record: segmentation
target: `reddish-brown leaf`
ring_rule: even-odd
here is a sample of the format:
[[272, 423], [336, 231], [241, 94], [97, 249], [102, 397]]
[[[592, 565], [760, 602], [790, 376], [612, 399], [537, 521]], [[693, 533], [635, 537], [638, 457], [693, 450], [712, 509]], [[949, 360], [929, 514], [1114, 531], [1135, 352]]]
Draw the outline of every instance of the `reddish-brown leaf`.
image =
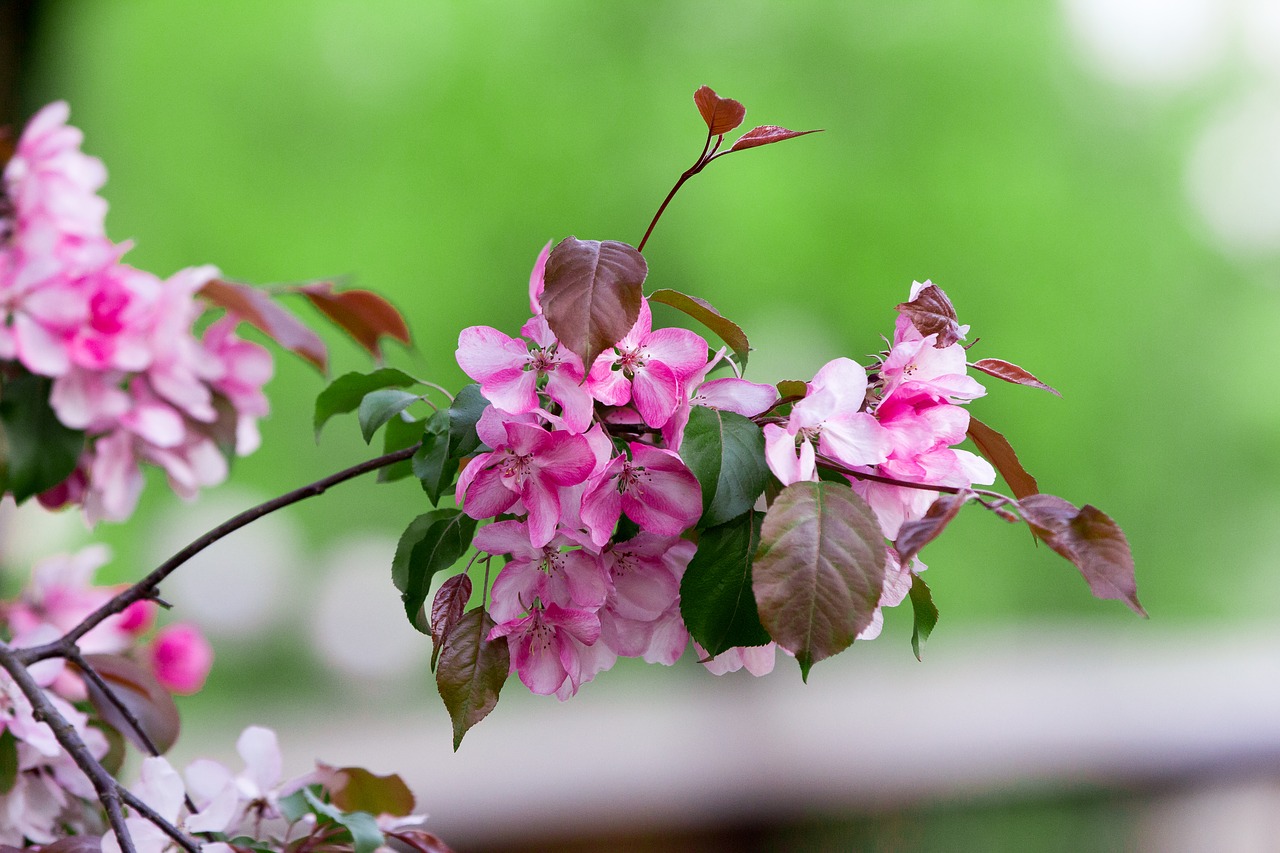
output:
[[430, 626], [433, 648], [431, 664], [435, 667], [440, 651], [448, 634], [461, 618], [472, 593], [472, 583], [468, 575], [464, 572], [445, 580], [438, 590], [431, 607]]
[[1147, 615], [1137, 598], [1135, 568], [1131, 552], [1123, 531], [1112, 519], [1096, 507], [1086, 505], [1078, 510], [1070, 502], [1052, 495], [1037, 494], [1018, 501], [1018, 507], [1031, 530], [1053, 550], [1074, 564], [1082, 573], [1096, 598], [1122, 601], [1139, 615]]
[[13, 136], [12, 129], [7, 125], [0, 128], [0, 170], [3, 170], [16, 151], [16, 141]]
[[199, 292], [203, 298], [250, 323], [286, 349], [304, 358], [322, 372], [327, 371], [327, 353], [324, 343], [310, 328], [276, 303], [268, 293], [247, 285], [215, 279], [205, 284]]
[[742, 363], [746, 362], [750, 348], [748, 339], [742, 329], [735, 323], [722, 316], [715, 307], [705, 300], [670, 289], [658, 289], [649, 296], [649, 301], [668, 305], [681, 311], [702, 323], [732, 348]]
[[704, 85], [695, 92], [694, 100], [712, 135], [722, 135], [738, 127], [745, 117], [745, 107], [738, 101], [718, 96], [710, 87]]
[[492, 640], [486, 639], [496, 624], [483, 607], [477, 607], [465, 614], [449, 633], [440, 656], [436, 677], [439, 691], [453, 722], [455, 752], [468, 730], [491, 712], [498, 700], [500, 691], [509, 673], [510, 658], [507, 639], [504, 635]]
[[1042, 389], [1061, 397], [1061, 395], [1056, 389], [1038, 380], [1034, 375], [1014, 364], [998, 359], [986, 358], [973, 363], [972, 367], [987, 374], [1011, 383]]
[[897, 305], [896, 310], [907, 315], [921, 335], [938, 334], [934, 347], [943, 348], [952, 345], [961, 339], [962, 335], [955, 310], [946, 294], [937, 285], [929, 284], [921, 289], [914, 300]]
[[386, 814], [398, 817], [408, 816], [414, 811], [415, 797], [400, 776], [395, 774], [380, 776], [360, 767], [344, 767], [334, 771], [330, 780], [326, 785], [336, 806], [346, 812], [362, 811], [373, 815]]
[[[70, 836], [45, 845], [40, 848], [40, 853], [100, 853], [102, 846], [100, 837], [92, 835]], [[17, 850], [17, 848], [0, 848], [0, 850]]]
[[331, 283], [323, 282], [294, 288], [349, 335], [363, 348], [376, 358], [381, 358], [380, 339], [384, 336], [393, 338], [407, 345], [410, 341], [410, 334], [404, 318], [394, 306], [378, 294], [365, 290], [351, 290], [335, 292]]
[[924, 546], [935, 539], [956, 516], [961, 508], [972, 496], [971, 492], [963, 491], [956, 494], [941, 494], [930, 506], [922, 518], [904, 522], [900, 527], [895, 545], [901, 561], [904, 565], [914, 558]]
[[772, 125], [765, 125], [755, 127], [739, 138], [728, 151], [738, 151], [765, 145], [821, 131], [820, 129], [801, 131], [795, 131]]
[[579, 356], [588, 370], [600, 353], [624, 337], [638, 319], [642, 296], [642, 285], [647, 275], [647, 264], [641, 254], [628, 244], [616, 241], [586, 241], [570, 236], [559, 243], [548, 256], [544, 278], [545, 284], [541, 302], [548, 324], [562, 345]]
[[1003, 435], [971, 416], [969, 422], [967, 433], [984, 457], [997, 469], [1018, 499], [1039, 493], [1038, 485], [1034, 477], [1024, 470], [1012, 447]]
[[830, 482], [800, 482], [787, 486], [771, 504], [763, 522], [760, 540], [752, 568], [752, 583], [761, 623], [778, 644], [795, 655], [805, 680], [812, 664], [842, 651], [871, 623], [883, 586], [887, 553], [879, 525], [871, 508], [846, 485]]
[[[151, 672], [129, 659], [119, 655], [89, 654], [84, 656], [85, 662], [96, 671], [119, 701], [133, 716], [160, 753], [166, 753], [176, 741], [180, 730], [178, 710], [170, 693], [160, 685]], [[101, 718], [140, 748], [146, 748], [125, 716], [93, 682], [85, 678], [89, 699]]]

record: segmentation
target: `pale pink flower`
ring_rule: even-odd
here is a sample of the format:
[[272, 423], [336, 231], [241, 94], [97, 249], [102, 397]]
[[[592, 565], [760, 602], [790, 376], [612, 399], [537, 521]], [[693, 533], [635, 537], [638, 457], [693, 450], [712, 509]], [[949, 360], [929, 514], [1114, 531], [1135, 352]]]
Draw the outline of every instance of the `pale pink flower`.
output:
[[476, 519], [490, 518], [508, 510], [519, 500], [528, 513], [530, 540], [534, 548], [546, 545], [553, 537], [560, 518], [559, 489], [583, 482], [595, 467], [595, 457], [586, 438], [563, 431], [549, 432], [538, 427], [518, 422], [507, 422], [504, 426], [506, 442], [491, 452], [478, 455], [464, 469], [458, 480], [455, 497], [466, 513]]
[[694, 647], [705, 668], [714, 675], [721, 675], [737, 671], [744, 668], [752, 675], [759, 677], [769, 674], [774, 669], [777, 649], [776, 642], [760, 646], [730, 648], [710, 660], [705, 660], [707, 651], [695, 642]]
[[895, 340], [888, 356], [881, 366], [880, 374], [884, 383], [883, 394], [887, 397], [903, 384], [914, 383], [925, 386], [928, 390], [953, 402], [969, 401], [985, 395], [986, 389], [977, 381], [966, 374], [967, 366], [965, 348], [958, 343], [942, 348], [936, 347], [937, 335], [921, 336], [907, 316], [899, 315], [895, 330]]
[[823, 366], [809, 383], [807, 395], [794, 404], [786, 427], [768, 423], [764, 428], [766, 460], [772, 472], [784, 485], [817, 479], [816, 454], [820, 452], [847, 466], [871, 465], [884, 461], [889, 451], [888, 437], [872, 415], [862, 411], [867, 385], [866, 371], [859, 365], [848, 358], [837, 358]]
[[[662, 428], [663, 438], [668, 449], [678, 452], [682, 444], [683, 434], [693, 407], [700, 406], [731, 412], [750, 418], [767, 411], [779, 398], [776, 386], [752, 382], [739, 378], [737, 365], [725, 357], [727, 349], [722, 348], [704, 367], [689, 376], [684, 384], [684, 395], [670, 419]], [[732, 367], [735, 375], [708, 380], [704, 377], [723, 359]]]

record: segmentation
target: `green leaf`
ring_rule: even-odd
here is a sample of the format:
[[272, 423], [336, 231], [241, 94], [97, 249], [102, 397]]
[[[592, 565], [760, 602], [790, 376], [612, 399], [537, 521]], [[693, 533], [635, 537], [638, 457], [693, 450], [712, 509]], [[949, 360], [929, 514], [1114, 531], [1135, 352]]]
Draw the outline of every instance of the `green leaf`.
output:
[[324, 802], [309, 788], [304, 788], [303, 793], [313, 812], [319, 817], [326, 818], [347, 830], [354, 846], [354, 853], [371, 853], [384, 844], [385, 840], [373, 816], [363, 812], [346, 813], [332, 805]]
[[702, 531], [697, 550], [683, 577], [680, 588], [681, 614], [691, 635], [713, 657], [732, 647], [763, 645], [772, 640], [760, 622], [752, 587], [752, 559], [759, 543], [762, 514], [749, 511], [731, 521]]
[[460, 458], [470, 454], [482, 445], [476, 431], [476, 425], [481, 415], [490, 403], [481, 394], [479, 384], [473, 383], [464, 387], [456, 394], [452, 403], [448, 410], [449, 438], [449, 450], [451, 457]]
[[724, 317], [707, 301], [670, 289], [659, 289], [650, 294], [649, 301], [664, 304], [681, 311], [700, 322], [717, 335], [733, 350], [741, 365], [746, 365], [750, 348], [749, 341], [740, 326]]
[[5, 382], [0, 393], [0, 426], [3, 432], [4, 462], [0, 483], [1, 490], [11, 492], [18, 503], [61, 483], [73, 472], [84, 448], [84, 433], [64, 426], [57, 418], [49, 403], [51, 380], [31, 375], [23, 375]]
[[765, 515], [753, 568], [753, 588], [762, 624], [778, 644], [796, 656], [805, 681], [812, 664], [844, 650], [870, 624], [882, 590], [886, 561], [886, 546], [873, 510], [846, 485], [829, 482], [798, 482], [784, 488]]
[[6, 728], [0, 735], [0, 796], [8, 794], [15, 785], [19, 769], [16, 738], [10, 729]]
[[361, 401], [358, 408], [358, 419], [364, 440], [369, 443], [377, 430], [413, 403], [422, 399], [420, 395], [398, 389], [381, 389], [369, 393]]
[[451, 567], [466, 553], [475, 531], [476, 521], [457, 509], [439, 509], [419, 516], [412, 521], [401, 536], [393, 561], [393, 583], [402, 593], [406, 614], [411, 624], [424, 633], [430, 633], [430, 629], [422, 624], [420, 613], [429, 594], [431, 582], [436, 573]]
[[919, 575], [913, 574], [909, 593], [913, 608], [914, 622], [911, 644], [915, 655], [921, 661], [921, 648], [928, 639], [937, 623], [939, 613], [932, 599], [931, 591]]
[[354, 411], [369, 392], [390, 387], [405, 387], [417, 384], [417, 380], [402, 371], [391, 368], [383, 368], [367, 374], [353, 372], [344, 375], [335, 380], [319, 394], [316, 400], [313, 426], [317, 441], [324, 424], [334, 415]]
[[[308, 788], [300, 788], [288, 796], [281, 798], [278, 802], [279, 809], [284, 820], [289, 823], [294, 823], [312, 811], [311, 807], [305, 793]], [[318, 785], [309, 787], [319, 789]]]
[[[402, 413], [388, 421], [384, 435], [384, 453], [389, 453], [409, 447], [422, 440], [424, 436], [424, 421], [412, 419]], [[377, 482], [390, 482], [405, 478], [413, 473], [412, 465], [409, 459], [378, 470]]]
[[408, 816], [413, 810], [415, 801], [412, 793], [401, 777], [395, 774], [380, 776], [360, 767], [345, 767], [337, 770], [338, 784], [331, 786], [333, 803], [346, 812], [366, 812], [372, 814], [387, 814], [400, 817]]
[[437, 687], [452, 720], [455, 752], [468, 730], [491, 712], [496, 705], [510, 668], [509, 650], [506, 636], [491, 641], [486, 639], [496, 624], [482, 606], [466, 613], [449, 633], [440, 656], [436, 673]]
[[432, 504], [436, 505], [453, 484], [457, 471], [457, 464], [451, 464], [453, 459], [450, 449], [449, 415], [448, 411], [437, 411], [427, 421], [422, 445], [410, 460], [413, 474], [420, 479], [423, 488]]
[[738, 517], [751, 508], [768, 483], [769, 472], [764, 455], [764, 442], [761, 428], [750, 420], [740, 415], [703, 406], [693, 406], [690, 411], [681, 449], [682, 457], [701, 485], [703, 500], [703, 513], [700, 524], [711, 528]]

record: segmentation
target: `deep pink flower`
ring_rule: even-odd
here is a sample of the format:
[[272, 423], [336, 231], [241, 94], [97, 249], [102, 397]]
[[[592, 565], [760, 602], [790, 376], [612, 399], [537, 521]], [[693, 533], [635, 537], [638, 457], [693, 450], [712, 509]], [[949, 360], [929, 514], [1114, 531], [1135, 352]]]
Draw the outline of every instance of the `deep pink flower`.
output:
[[490, 518], [508, 510], [519, 500], [527, 512], [531, 544], [538, 549], [551, 541], [560, 517], [559, 489], [583, 482], [595, 467], [595, 457], [588, 441], [581, 436], [562, 431], [548, 432], [536, 426], [508, 421], [505, 425], [506, 443], [474, 458], [463, 471], [458, 480], [455, 497], [466, 513], [476, 519]]
[[[965, 439], [969, 416], [967, 410], [932, 392], [923, 384], [907, 383], [900, 386], [877, 407], [876, 417], [889, 439], [890, 449], [887, 458], [879, 464], [861, 470], [909, 482], [963, 487], [994, 482], [995, 472], [987, 461], [969, 452], [952, 447]], [[883, 532], [890, 539], [894, 539], [903, 520], [921, 518], [937, 495], [929, 491], [850, 478], [852, 486], [875, 510]]]
[[572, 542], [559, 534], [541, 548], [531, 545], [527, 523], [516, 521], [501, 521], [486, 526], [477, 533], [473, 542], [476, 548], [491, 554], [505, 554], [511, 557], [494, 582], [490, 612], [497, 622], [507, 621], [530, 609], [538, 601], [545, 605], [554, 603], [566, 608], [592, 610], [602, 606], [610, 588], [609, 576], [597, 555], [577, 549], [561, 550]]
[[646, 531], [662, 536], [676, 536], [696, 523], [702, 512], [701, 485], [676, 453], [633, 441], [629, 446], [630, 458], [618, 455], [593, 479], [583, 496], [581, 517], [589, 529], [593, 543], [599, 547], [609, 541], [620, 516], [624, 513]]
[[618, 406], [632, 403], [649, 427], [661, 428], [671, 417], [681, 400], [682, 383], [706, 364], [709, 350], [704, 339], [689, 330], [674, 328], [652, 329], [652, 316], [647, 300], [642, 300], [639, 318], [624, 338], [596, 359], [586, 380], [587, 387], [594, 398], [607, 405]]
[[212, 665], [213, 659], [212, 648], [199, 630], [192, 625], [180, 623], [167, 626], [156, 633], [149, 650], [149, 656], [153, 672], [160, 683], [172, 692], [184, 695], [197, 693], [202, 688]]
[[582, 671], [579, 648], [570, 640], [575, 639], [584, 646], [592, 646], [599, 639], [600, 625], [598, 617], [590, 611], [563, 608], [553, 603], [545, 608], [536, 608], [526, 616], [499, 624], [490, 632], [489, 639], [504, 636], [510, 636], [512, 669], [518, 672], [521, 680], [534, 694], [547, 695], [555, 694], [567, 679], [576, 687], [581, 683]]

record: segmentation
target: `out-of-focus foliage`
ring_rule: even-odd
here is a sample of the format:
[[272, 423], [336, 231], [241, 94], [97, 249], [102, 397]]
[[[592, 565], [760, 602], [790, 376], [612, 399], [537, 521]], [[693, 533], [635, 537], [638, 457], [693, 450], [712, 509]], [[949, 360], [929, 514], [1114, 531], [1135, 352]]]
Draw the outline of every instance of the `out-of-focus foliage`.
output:
[[[141, 237], [135, 261], [160, 272], [212, 260], [232, 279], [268, 283], [346, 275], [393, 300], [409, 318], [417, 353], [390, 346], [390, 363], [454, 388], [464, 380], [451, 359], [460, 329], [477, 323], [512, 329], [525, 317], [524, 287], [539, 247], [569, 235], [636, 242], [675, 177], [695, 159], [704, 128], [688, 97], [702, 83], [750, 105], [746, 126], [762, 120], [827, 132], [716, 163], [680, 194], [646, 246], [647, 286], [696, 293], [739, 322], [758, 348], [747, 376], [758, 381], [805, 378], [832, 356], [878, 351], [913, 278], [942, 284], [979, 341], [970, 358], [1008, 357], [1063, 393], [1064, 400], [994, 381], [972, 413], [1007, 436], [1047, 492], [1104, 505], [1130, 536], [1145, 604], [1155, 618], [1263, 611], [1280, 585], [1270, 570], [1280, 457], [1280, 406], [1267, 368], [1277, 360], [1278, 292], [1234, 267], [1199, 240], [1180, 185], [1190, 133], [1210, 86], [1156, 99], [1113, 90], [1078, 64], [1055, 5], [916, 0], [905, 3], [712, 4], [657, 0], [644, 4], [546, 3], [296, 2], [181, 5], [151, 2], [49, 5], [26, 110], [65, 97], [91, 151], [109, 163], [110, 234]], [[925, 552], [930, 586], [950, 621], [1098, 608], [1070, 567], [1016, 529], [964, 512], [947, 538]], [[233, 474], [265, 493], [280, 492], [370, 454], [353, 426], [311, 442], [312, 401], [323, 385], [300, 363], [281, 359], [262, 451]], [[310, 524], [315, 550], [349, 531], [402, 528], [404, 499], [420, 487], [410, 478], [390, 485], [357, 484], [295, 511]], [[356, 347], [334, 340], [333, 373], [367, 367]], [[114, 532], [126, 566], [142, 547]]]

